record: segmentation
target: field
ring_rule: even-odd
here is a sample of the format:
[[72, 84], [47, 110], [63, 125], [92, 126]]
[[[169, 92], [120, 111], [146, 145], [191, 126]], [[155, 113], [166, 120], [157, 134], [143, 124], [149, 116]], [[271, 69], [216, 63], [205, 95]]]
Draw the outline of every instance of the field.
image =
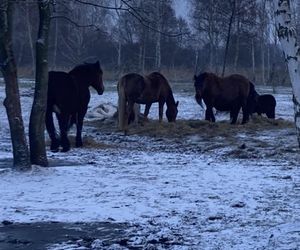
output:
[[[12, 249], [11, 244], [18, 244], [19, 249], [32, 249], [33, 237], [16, 234], [11, 235], [18, 243], [9, 243], [7, 232], [14, 232], [12, 227], [30, 230], [39, 227], [43, 233], [43, 224], [60, 232], [67, 232], [75, 237], [50, 237], [45, 244], [47, 249], [294, 249], [300, 248], [300, 178], [298, 169], [300, 157], [293, 120], [293, 110], [291, 90], [287, 88], [276, 88], [277, 107], [275, 120], [254, 116], [247, 125], [229, 125], [229, 114], [220, 113], [216, 115], [217, 122], [213, 124], [203, 120], [203, 110], [196, 104], [191, 83], [173, 84], [175, 99], [179, 101], [178, 121], [174, 124], [157, 122], [158, 116], [157, 104], [151, 108], [150, 121], [130, 127], [129, 135], [125, 136], [122, 132], [118, 131], [114, 114], [116, 110], [117, 96], [115, 84], [111, 83], [107, 88], [103, 96], [97, 96], [94, 91], [84, 126], [84, 147], [79, 149], [73, 147], [69, 153], [48, 153], [50, 168], [33, 167], [30, 173], [17, 173], [7, 168], [12, 158], [8, 124], [3, 104], [0, 108], [0, 198], [0, 221], [6, 221], [0, 228], [0, 249]], [[26, 81], [21, 87], [22, 107], [27, 126], [32, 99], [32, 89]], [[4, 98], [4, 87], [0, 84], [0, 103]], [[260, 87], [258, 93], [270, 93], [271, 89]], [[73, 144], [75, 130], [71, 130], [71, 139]], [[90, 232], [85, 237], [80, 232]]]

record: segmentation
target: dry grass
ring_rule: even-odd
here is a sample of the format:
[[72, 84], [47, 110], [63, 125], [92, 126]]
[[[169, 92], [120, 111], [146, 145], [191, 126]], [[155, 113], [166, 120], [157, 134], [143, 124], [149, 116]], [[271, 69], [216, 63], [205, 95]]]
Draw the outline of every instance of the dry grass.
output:
[[201, 120], [177, 120], [176, 123], [170, 123], [164, 122], [160, 123], [157, 121], [152, 121], [144, 123], [142, 127], [137, 125], [129, 127], [129, 134], [136, 134], [152, 136], [157, 137], [167, 137], [171, 138], [176, 137], [181, 137], [198, 134], [204, 137], [219, 136], [228, 136], [232, 135], [235, 136], [237, 132], [256, 132], [262, 130], [278, 129], [291, 128], [295, 125], [291, 122], [280, 119], [273, 120], [262, 117], [254, 117], [250, 122], [244, 125], [237, 124], [232, 126], [228, 121], [224, 121], [213, 123], [207, 121]]
[[[83, 138], [84, 147], [95, 149], [106, 149], [123, 147], [129, 149], [149, 150], [183, 152], [196, 152], [200, 155], [207, 155], [214, 156], [216, 160], [220, 158], [249, 159], [276, 159], [280, 161], [292, 162], [299, 162], [300, 156], [293, 122], [288, 121], [281, 119], [272, 120], [264, 117], [254, 116], [249, 123], [242, 125], [241, 124], [231, 125], [229, 121], [220, 121], [213, 123], [202, 120], [177, 120], [175, 124], [164, 121], [160, 123], [156, 120], [145, 121], [138, 124], [130, 124], [127, 136], [124, 137], [124, 133], [118, 129], [116, 119], [86, 121], [85, 125], [89, 135]], [[149, 141], [141, 138], [146, 137], [152, 138], [151, 142], [154, 146], [149, 148]], [[75, 140], [74, 136], [70, 136], [70, 140], [73, 146]], [[129, 138], [134, 135], [135, 137]]]
[[[263, 131], [280, 131], [289, 129], [294, 134], [294, 126], [293, 122], [287, 121], [279, 118], [274, 120], [258, 116], [254, 116], [249, 123], [244, 125], [238, 124], [233, 125], [228, 121], [220, 121], [213, 123], [203, 120], [177, 120], [176, 123], [169, 123], [165, 121], [161, 123], [157, 120], [142, 121], [140, 124], [133, 124], [129, 125], [128, 135], [138, 135], [158, 138], [182, 138], [196, 135], [205, 138], [226, 137], [228, 140], [236, 138], [236, 135], [242, 133], [250, 135], [259, 134]], [[105, 121], [92, 121], [85, 123], [100, 132], [111, 133], [119, 132], [117, 125], [117, 121], [114, 119], [109, 119]]]

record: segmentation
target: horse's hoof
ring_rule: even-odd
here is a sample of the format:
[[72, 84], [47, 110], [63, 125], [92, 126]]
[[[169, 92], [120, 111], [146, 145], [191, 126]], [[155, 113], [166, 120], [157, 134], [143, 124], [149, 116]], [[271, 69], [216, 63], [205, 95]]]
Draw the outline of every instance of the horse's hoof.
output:
[[82, 147], [83, 145], [83, 143], [81, 142], [76, 142], [76, 145], [74, 146], [78, 147]]
[[62, 148], [61, 151], [62, 152], [68, 152], [70, 149], [70, 147], [64, 147], [66, 148]]
[[58, 152], [59, 150], [59, 143], [52, 143], [50, 147], [51, 152]]
[[54, 153], [57, 153], [59, 150], [58, 146], [57, 148], [50, 148], [50, 151]]

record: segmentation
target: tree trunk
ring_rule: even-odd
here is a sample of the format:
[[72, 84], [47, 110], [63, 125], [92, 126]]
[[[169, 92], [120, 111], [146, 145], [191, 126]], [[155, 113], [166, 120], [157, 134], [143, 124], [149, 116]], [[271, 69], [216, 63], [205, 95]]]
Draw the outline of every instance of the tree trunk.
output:
[[38, 0], [39, 14], [39, 20], [40, 18], [38, 35], [36, 43], [36, 79], [34, 99], [30, 117], [29, 131], [31, 164], [35, 164], [43, 166], [47, 166], [48, 162], [46, 153], [45, 140], [44, 129], [45, 131], [45, 115], [47, 102], [48, 76], [48, 37], [50, 22], [50, 4], [48, 0]]
[[261, 81], [263, 85], [266, 85], [265, 68], [265, 33], [267, 24], [266, 23], [266, 10], [267, 12], [266, 5], [266, 0], [262, 0], [264, 1], [261, 1], [260, 22], [260, 30], [261, 38], [260, 36], [261, 41], [260, 45], [261, 61]]
[[290, 78], [292, 85], [293, 95], [295, 124], [296, 126], [298, 143], [300, 147], [300, 56], [299, 54], [300, 48], [297, 44], [296, 39], [296, 30], [294, 24], [293, 15], [291, 11], [291, 0], [274, 0], [275, 10], [276, 29], [279, 40], [281, 43], [284, 54], [285, 60], [287, 63]]
[[58, 47], [57, 49], [58, 43], [58, 21], [59, 20], [55, 19], [55, 24], [54, 37], [54, 41], [53, 56], [53, 60], [52, 65], [53, 69], [56, 69], [57, 65], [56, 66], [57, 58], [57, 53]]
[[161, 32], [160, 34], [162, 26], [161, 23], [162, 22], [161, 18], [161, 5], [160, 1], [156, 1], [156, 5], [157, 21], [157, 27], [156, 27], [158, 31], [156, 35], [156, 54], [155, 58], [156, 62], [155, 63], [156, 69], [159, 73], [161, 69]]
[[156, 69], [159, 73], [161, 69], [161, 33], [158, 32], [157, 34], [156, 47]]
[[139, 60], [138, 67], [140, 72], [142, 72], [142, 68], [143, 54], [143, 46], [140, 40], [139, 49]]
[[239, 57], [240, 49], [240, 24], [241, 26], [240, 22], [240, 18], [238, 18], [237, 25], [236, 41], [234, 62], [234, 69], [235, 73], [237, 70], [237, 66]]
[[223, 78], [225, 74], [225, 73], [227, 57], [228, 54], [229, 44], [231, 36], [231, 31], [233, 20], [235, 15], [236, 1], [237, 0], [233, 0], [232, 5], [232, 10], [229, 22], [228, 30], [227, 35], [225, 51], [224, 56], [223, 66], [222, 73]]
[[142, 60], [142, 66], [141, 71], [143, 75], [145, 72], [146, 57], [146, 41], [144, 38], [143, 45]]
[[255, 83], [256, 80], [255, 67], [255, 51], [254, 38], [252, 38], [251, 45], [252, 62], [252, 73], [253, 77], [252, 75], [252, 79]]
[[35, 74], [35, 60], [34, 49], [32, 35], [32, 30], [30, 21], [30, 17], [29, 13], [30, 9], [28, 2], [26, 4], [26, 23], [28, 35], [30, 49], [31, 61], [31, 65], [32, 65], [30, 74], [33, 75]]
[[261, 80], [263, 85], [267, 84], [266, 83], [265, 80], [265, 54], [264, 56], [265, 52], [264, 39], [263, 40], [264, 34], [261, 39]]
[[213, 46], [211, 42], [209, 42], [209, 58], [208, 63], [209, 67], [208, 65], [209, 69], [207, 70], [211, 71], [213, 68]]
[[117, 54], [118, 54], [117, 61], [117, 65], [119, 76], [122, 74], [121, 62], [122, 50], [122, 45], [119, 37], [118, 45]]
[[195, 49], [195, 69], [194, 70], [195, 74], [198, 74], [198, 70], [199, 58], [199, 50], [197, 49]]
[[5, 106], [9, 122], [10, 131], [13, 149], [14, 167], [18, 170], [27, 170], [31, 168], [29, 153], [24, 129], [24, 125], [22, 117], [20, 100], [19, 89], [17, 78], [17, 70], [12, 47], [12, 27], [13, 3], [9, 0], [2, 0], [0, 4], [0, 63], [1, 69], [5, 82], [6, 97], [4, 101], [4, 106]]
[[266, 71], [267, 79], [266, 84], [269, 84], [270, 82], [270, 74], [271, 70], [270, 59], [270, 47], [271, 46], [267, 45], [267, 73]]

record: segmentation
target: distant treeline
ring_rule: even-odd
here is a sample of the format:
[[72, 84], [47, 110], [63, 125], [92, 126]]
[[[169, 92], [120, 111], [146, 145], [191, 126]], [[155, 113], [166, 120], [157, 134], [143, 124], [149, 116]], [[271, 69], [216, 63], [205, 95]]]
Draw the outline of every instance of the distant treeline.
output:
[[[189, 16], [184, 18], [176, 16], [172, 0], [149, 0], [115, 1], [101, 0], [79, 1], [57, 1], [52, 11], [49, 51], [49, 66], [51, 70], [69, 70], [75, 65], [84, 62], [90, 62], [99, 59], [105, 72], [104, 77], [112, 80], [127, 72], [133, 72], [144, 73], [156, 70], [160, 70], [173, 80], [190, 81], [194, 73], [205, 70], [214, 72], [221, 75], [225, 64], [225, 75], [232, 73], [239, 73], [243, 74], [259, 84], [281, 85], [290, 84], [285, 64], [274, 34], [272, 6], [270, 1], [239, 0], [227, 1], [189, 0]], [[35, 41], [37, 36], [38, 22], [38, 11], [35, 1], [17, 1], [14, 17], [14, 49], [20, 76], [33, 77], [35, 65]], [[128, 3], [128, 5], [118, 5], [122, 2]]]

